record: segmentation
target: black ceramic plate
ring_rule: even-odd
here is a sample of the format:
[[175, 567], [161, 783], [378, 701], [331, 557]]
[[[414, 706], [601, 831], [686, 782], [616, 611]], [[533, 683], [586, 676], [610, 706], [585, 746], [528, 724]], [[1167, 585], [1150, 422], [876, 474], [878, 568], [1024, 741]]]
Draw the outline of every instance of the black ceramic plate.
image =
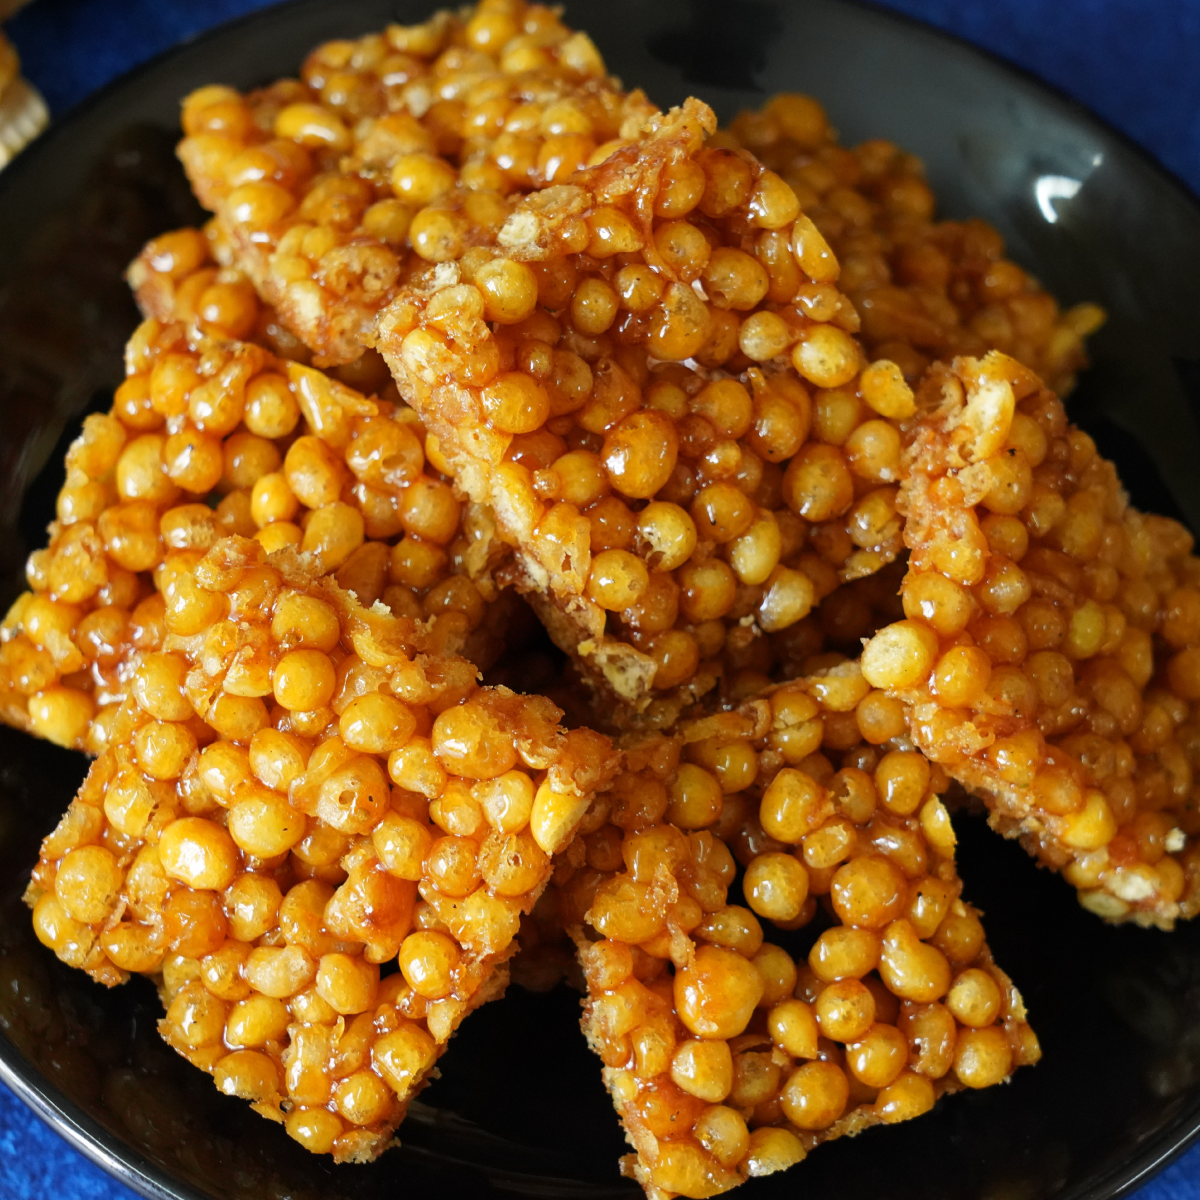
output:
[[[566, 18], [591, 32], [615, 72], [665, 105], [699, 93], [725, 118], [776, 90], [807, 90], [823, 100], [847, 143], [883, 135], [924, 157], [945, 216], [985, 216], [1005, 234], [1012, 254], [1065, 303], [1096, 299], [1112, 316], [1092, 346], [1094, 365], [1070, 400], [1071, 413], [1117, 461], [1138, 505], [1200, 524], [1200, 441], [1194, 404], [1200, 396], [1200, 209], [1162, 172], [1085, 112], [974, 50], [902, 20], [838, 0], [592, 0], [571, 0]], [[403, 1129], [404, 1145], [369, 1167], [337, 1167], [311, 1156], [166, 1049], [156, 1037], [157, 998], [143, 979], [110, 993], [62, 966], [34, 941], [20, 895], [40, 839], [64, 810], [86, 767], [82, 758], [0, 729], [0, 1076], [72, 1143], [147, 1196], [193, 1200], [386, 1200], [399, 1196], [619, 1197], [636, 1193], [615, 1171], [623, 1140], [577, 1026], [578, 998], [563, 989], [538, 997], [514, 991], [472, 1017]], [[1134, 1189], [1200, 1131], [1200, 927], [1165, 933], [1107, 928], [1077, 907], [1070, 889], [968, 817], [959, 826], [967, 896], [986, 911], [995, 956], [1024, 989], [1046, 1056], [1007, 1087], [948, 1099], [922, 1120], [825, 1146], [794, 1173], [748, 1184], [747, 1197], [836, 1194], [842, 1200], [1106, 1200]], [[20, 590], [23, 554], [41, 541], [61, 478], [61, 457], [84, 412], [105, 407], [121, 372], [121, 346], [137, 319], [120, 274], [147, 237], [200, 218], [172, 155], [179, 97], [204, 82], [252, 86], [292, 72], [315, 43], [424, 17], [432, 0], [306, 0], [258, 14], [180, 48], [105, 91], [58, 125], [0, 177], [0, 591], [5, 604]]]

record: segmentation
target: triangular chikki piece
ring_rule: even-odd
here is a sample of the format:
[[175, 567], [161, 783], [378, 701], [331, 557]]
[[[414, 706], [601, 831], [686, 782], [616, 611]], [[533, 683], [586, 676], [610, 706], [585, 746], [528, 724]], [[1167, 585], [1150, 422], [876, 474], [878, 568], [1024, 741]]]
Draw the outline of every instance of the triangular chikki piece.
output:
[[587, 979], [584, 1030], [604, 1064], [604, 1078], [636, 1153], [625, 1165], [652, 1198], [707, 1197], [796, 1163], [821, 1141], [920, 1116], [946, 1092], [994, 1085], [1041, 1055], [1019, 993], [990, 955], [979, 915], [964, 899], [954, 862], [955, 834], [939, 794], [948, 779], [918, 753], [864, 740], [860, 724], [881, 742], [903, 733], [903, 716], [847, 662], [805, 681], [783, 686], [730, 711], [683, 721], [672, 736], [656, 736], [625, 750], [625, 769], [599, 798], [557, 870], [559, 901]]
[[[291, 549], [270, 556], [252, 539], [221, 539], [189, 569], [188, 627], [138, 655], [112, 743], [95, 762], [76, 800], [46, 841], [27, 893], [38, 937], [63, 960], [112, 985], [132, 971], [157, 977], [167, 1012], [159, 1030], [176, 1050], [213, 1076], [221, 1091], [246, 1098], [310, 1150], [361, 1162], [381, 1152], [461, 1020], [477, 1005], [502, 993], [519, 921], [550, 880], [553, 853], [561, 851], [618, 761], [606, 737], [585, 730], [564, 732], [550, 701], [477, 685], [474, 665], [443, 653], [437, 625], [365, 607], [328, 577], [318, 578]], [[399, 968], [381, 978], [381, 963]]]
[[311, 556], [312, 569], [332, 572], [368, 606], [381, 600], [399, 616], [436, 618], [470, 660], [486, 670], [499, 653], [512, 598], [498, 600], [487, 570], [506, 550], [480, 535], [449, 484], [425, 463], [423, 428], [380, 373], [392, 398], [367, 396], [327, 373], [271, 352], [263, 343], [279, 342], [273, 319], [239, 272], [215, 267], [201, 231], [181, 230], [153, 240], [134, 263], [129, 276], [148, 319], [134, 332], [126, 351], [126, 376], [108, 413], [89, 415], [69, 452], [48, 546], [31, 554], [26, 575], [30, 589], [15, 601], [0, 627], [0, 719], [58, 743], [98, 754], [109, 742], [109, 724], [126, 692], [128, 654], [154, 647], [165, 633], [188, 633], [176, 612], [177, 596], [157, 578], [169, 556], [198, 558], [223, 534], [253, 537], [269, 551], [289, 545]]
[[921, 750], [988, 805], [992, 826], [1013, 837], [1079, 889], [1081, 904], [1107, 919], [1165, 927], [1200, 910], [1200, 860], [1193, 774], [1200, 750], [1195, 705], [1200, 696], [1200, 569], [1191, 534], [1175, 521], [1131, 509], [1112, 464], [1099, 456], [1091, 437], [1068, 423], [1060, 400], [1014, 360], [995, 353], [934, 370], [922, 386], [923, 410], [908, 430], [907, 478], [899, 493], [911, 563], [901, 590], [907, 619], [882, 629], [864, 647], [861, 670], [869, 681], [905, 701], [912, 737]]

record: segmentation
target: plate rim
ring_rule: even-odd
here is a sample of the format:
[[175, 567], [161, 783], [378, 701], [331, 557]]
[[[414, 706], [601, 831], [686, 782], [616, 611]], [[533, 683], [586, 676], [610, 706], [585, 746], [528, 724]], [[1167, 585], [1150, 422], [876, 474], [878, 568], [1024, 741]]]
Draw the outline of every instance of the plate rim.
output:
[[[874, 0], [824, 0], [836, 6], [859, 10], [872, 17], [906, 27], [911, 33], [954, 45], [959, 51], [974, 56], [1005, 73], [1014, 75], [1036, 91], [1042, 92], [1082, 121], [1092, 124], [1116, 140], [1176, 191], [1200, 216], [1200, 187], [1194, 189], [1186, 180], [1133, 137], [1059, 86], [1000, 52], [978, 44], [961, 35]], [[287, 10], [323, 7], [323, 0], [274, 0], [260, 8], [192, 33], [112, 78], [59, 113], [52, 113], [48, 127], [0, 172], [0, 198], [33, 162], [49, 152], [63, 127], [103, 104], [115, 92], [154, 70], [184, 50], [261, 21], [279, 19]], [[797, 0], [771, 0], [775, 4], [790, 5]]]
[[[825, 0], [845, 6], [865, 10], [909, 26], [917, 32], [954, 43], [961, 49], [973, 53], [1001, 70], [1017, 76], [1034, 89], [1049, 95], [1077, 116], [1098, 127], [1116, 140], [1180, 192], [1183, 198], [1200, 213], [1200, 186], [1194, 188], [1175, 170], [1163, 162], [1133, 137], [1059, 85], [1038, 75], [1034, 70], [1011, 59], [1000, 52], [973, 42], [964, 36], [925, 21], [909, 13], [887, 7], [877, 0]], [[282, 7], [298, 0], [281, 0], [270, 7]], [[788, 3], [792, 0], [776, 0], [780, 3]]]
[[6, 1034], [0, 1040], [0, 1081], [53, 1132], [91, 1163], [147, 1200], [209, 1200], [213, 1198], [172, 1177], [168, 1172], [90, 1116], [42, 1072]]

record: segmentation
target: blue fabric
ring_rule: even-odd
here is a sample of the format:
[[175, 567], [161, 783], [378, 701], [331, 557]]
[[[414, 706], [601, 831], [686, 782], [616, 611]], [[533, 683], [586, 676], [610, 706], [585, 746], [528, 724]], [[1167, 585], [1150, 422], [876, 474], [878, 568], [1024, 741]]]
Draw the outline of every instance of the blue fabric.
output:
[[[1200, 0], [881, 0], [883, 5], [963, 37], [1023, 67], [1082, 102], [1133, 138], [1200, 194]], [[267, 0], [37, 0], [11, 20], [8, 31], [20, 50], [28, 77], [40, 88], [56, 116], [117, 75], [183, 39], [238, 15], [268, 6]]]
[[1200, 195], [1200, 12], [1200, 0], [1028, 0], [884, 0], [882, 5], [956, 34], [1024, 68], [1079, 101], [1133, 139]]
[[68, 1200], [135, 1200], [135, 1194], [77, 1152], [37, 1118], [6, 1088], [0, 1086], [0, 1195], [9, 1200], [48, 1200], [52, 1197], [62, 1197]]
[[[1200, 0], [886, 0], [887, 6], [964, 37], [1029, 70], [1091, 108], [1133, 138], [1200, 195]], [[204, 29], [267, 4], [268, 0], [37, 0], [13, 19], [8, 29], [21, 54], [27, 75], [42, 91], [57, 116], [97, 88], [147, 58]], [[0, 1196], [14, 1200], [44, 1200], [57, 1194], [77, 1200], [133, 1200], [133, 1194], [90, 1164], [38, 1121], [9, 1093], [0, 1087]], [[1138, 1193], [1138, 1200], [1200, 1200], [1200, 1151], [1197, 1147]]]

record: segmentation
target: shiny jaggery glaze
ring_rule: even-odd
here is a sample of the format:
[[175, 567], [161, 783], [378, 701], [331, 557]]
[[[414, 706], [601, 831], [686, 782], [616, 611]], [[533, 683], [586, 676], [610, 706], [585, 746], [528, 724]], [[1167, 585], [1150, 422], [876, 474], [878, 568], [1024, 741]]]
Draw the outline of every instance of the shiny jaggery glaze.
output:
[[[592, 510], [586, 523], [570, 499], [543, 533], [540, 555], [526, 556], [534, 584], [561, 573], [564, 553], [591, 558], [585, 539], [622, 551], [633, 535], [633, 512], [595, 490], [608, 487], [595, 460], [612, 414], [588, 412], [575, 440], [591, 437], [598, 444], [582, 457], [557, 433], [550, 439], [540, 429], [544, 394], [566, 411], [628, 404], [632, 390], [646, 381], [646, 352], [627, 352], [605, 332], [619, 318], [621, 342], [648, 340], [660, 359], [685, 357], [698, 320], [712, 321], [709, 351], [700, 357], [713, 365], [743, 359], [746, 369], [792, 349], [807, 378], [825, 383], [840, 379], [858, 358], [849, 335], [858, 319], [827, 284], [837, 273], [819, 235], [801, 219], [794, 227], [794, 200], [777, 178], [738, 154], [717, 153], [706, 183], [698, 164], [676, 163], [657, 200], [659, 223], [647, 248], [627, 262], [620, 257], [631, 219], [612, 205], [593, 215], [594, 231], [578, 193], [561, 194], [555, 186], [586, 162], [601, 161], [634, 145], [641, 123], [654, 111], [635, 95], [622, 100], [621, 139], [596, 144], [599, 96], [617, 95], [594, 83], [563, 93], [563, 78], [574, 79], [575, 66], [562, 67], [566, 48], [575, 44], [560, 27], [536, 37], [562, 46], [558, 64], [531, 55], [525, 34], [509, 48], [472, 58], [461, 43], [481, 46], [512, 19], [538, 25], [545, 11], [503, 4], [482, 6], [464, 29], [450, 20], [416, 31], [388, 31], [391, 44], [432, 45], [441, 54], [432, 71], [446, 105], [428, 107], [429, 78], [389, 93], [390, 116], [374, 117], [382, 104], [373, 65], [384, 71], [379, 38], [318, 48], [303, 71], [325, 106], [284, 117], [280, 106], [301, 85], [285, 84], [243, 99], [226, 90], [201, 90], [186, 102], [181, 153], [200, 197], [220, 212], [234, 259], [311, 345], [328, 357], [330, 328], [357, 328], [359, 340], [373, 338], [379, 305], [398, 289], [421, 298], [431, 290], [448, 306], [466, 304], [451, 333], [478, 342], [483, 319], [513, 328], [505, 352], [524, 348], [535, 356], [497, 379], [494, 346], [484, 345], [477, 372], [467, 363], [466, 381], [509, 412], [524, 431], [515, 440], [503, 413], [481, 413], [475, 401], [465, 415], [453, 407], [435, 437], [448, 466], [474, 500], [490, 498], [497, 465], [542, 472], [534, 482], [554, 493], [578, 493]], [[708, 382], [705, 372], [688, 372], [657, 400], [667, 417], [688, 418], [682, 437], [684, 455], [709, 456], [711, 483], [742, 474], [747, 490], [758, 483], [762, 459], [781, 461], [805, 441], [812, 407], [801, 384], [798, 395], [760, 379], [690, 400]], [[544, 604], [541, 614], [563, 645], [597, 645], [591, 653], [593, 682], [644, 707], [655, 675], [662, 691], [691, 677], [701, 658], [715, 657], [718, 630], [702, 607], [683, 623], [707, 625], [698, 641], [687, 629], [642, 629], [641, 642], [657, 641], [657, 655], [635, 646], [632, 638], [605, 638], [606, 610], [586, 595], [575, 570], [565, 582], [569, 611]], [[840, 448], [813, 453], [800, 490], [822, 494], [806, 514], [823, 522], [831, 506], [837, 518], [816, 542], [838, 568], [854, 573], [872, 569], [898, 542], [885, 476], [893, 444], [886, 431], [867, 429], [847, 451], [873, 485], [859, 488]], [[393, 245], [383, 258], [401, 265], [378, 276], [366, 309], [310, 280], [314, 254], [337, 243], [321, 279], [340, 280], [351, 249], [361, 256], [379, 251], [385, 214], [393, 214]], [[353, 136], [370, 149], [339, 158], [324, 149], [325, 166], [340, 165], [311, 185], [293, 162], [306, 161], [317, 128], [298, 117], [338, 129], [342, 117], [357, 112]], [[872, 411], [857, 394], [835, 391], [818, 398], [816, 426], [830, 447], [842, 447]], [[766, 619], [775, 625], [804, 610], [805, 577], [793, 571], [764, 590], [775, 593]], [[608, 558], [597, 576], [610, 604], [640, 585], [643, 572], [626, 554]], [[529, 501], [544, 502], [525, 479], [514, 503], [496, 504], [502, 530], [520, 545], [529, 524]], [[687, 542], [692, 518], [671, 508], [648, 516], [649, 537]], [[727, 608], [740, 582], [719, 564], [702, 573], [697, 590]], [[746, 434], [750, 407], [756, 448], [742, 471], [728, 428]], [[291, 136], [239, 159], [243, 142], [259, 127]], [[733, 244], [712, 246], [741, 219], [750, 255]], [[869, 392], [886, 404], [897, 383], [878, 371]], [[288, 278], [307, 297], [308, 316], [287, 307]], [[551, 187], [543, 201], [516, 204], [519, 189]], [[415, 340], [407, 364], [393, 362], [409, 399]], [[555, 245], [535, 243], [546, 222], [561, 225]], [[227, 190], [257, 172], [252, 188], [234, 204]], [[562, 158], [567, 143], [589, 138], [588, 155]], [[453, 368], [459, 346], [420, 366]], [[762, 300], [769, 310], [791, 301], [790, 325], [772, 311], [750, 312]], [[451, 262], [470, 291], [447, 293]], [[712, 307], [686, 288], [691, 279], [713, 292]], [[548, 470], [559, 463], [572, 477], [556, 486]], [[468, 58], [476, 72], [467, 88], [458, 75]], [[390, 175], [393, 193], [366, 208]], [[539, 320], [538, 304], [572, 326]], [[751, 542], [786, 540], [768, 527]], [[626, 423], [652, 434], [654, 417]], [[322, 82], [337, 60], [339, 83]], [[430, 318], [435, 343], [448, 332]], [[802, 287], [801, 265], [819, 282]], [[712, 669], [703, 673], [699, 690], [712, 685]], [[436, 414], [422, 405], [422, 418], [431, 425]], [[294, 166], [270, 168], [271, 155]], [[567, 204], [562, 222], [551, 205]], [[523, 101], [515, 106], [509, 88], [516, 87]], [[743, 510], [744, 500], [718, 495]]]
[[[251, 539], [220, 540], [194, 567], [193, 628], [141, 657], [121, 718], [121, 738], [95, 761], [77, 798], [44, 846], [27, 893], [38, 938], [63, 960], [111, 986], [130, 972], [159, 976], [167, 1014], [159, 1029], [174, 1049], [213, 1075], [220, 1090], [250, 1100], [310, 1150], [361, 1161], [379, 1154], [459, 1022], [477, 1005], [502, 993], [520, 915], [530, 910], [551, 875], [551, 855], [561, 850], [617, 761], [608, 740], [589, 731], [564, 732], [550, 701], [477, 685], [474, 665], [442, 654], [444, 628], [368, 609], [286, 548], [270, 557]], [[380, 981], [379, 965], [395, 959], [400, 972]]]
[[[861, 652], [862, 642], [883, 627], [903, 617], [899, 588], [907, 568], [906, 557], [874, 574], [833, 588], [806, 618], [771, 638], [776, 680], [758, 670], [743, 665], [726, 649], [726, 672], [718, 693], [710, 693], [703, 702], [706, 708], [717, 702], [729, 709], [771, 688], [779, 680], [791, 681], [823, 673]], [[557, 889], [550, 887], [521, 927], [519, 955], [513, 961], [512, 981], [534, 992], [546, 991], [565, 978], [582, 989], [582, 980], [562, 920]], [[574, 665], [569, 660], [555, 671], [543, 671], [536, 688], [563, 709], [566, 726], [587, 725], [593, 718]], [[902, 703], [874, 690], [859, 705], [859, 734], [873, 744], [908, 736]], [[718, 832], [722, 837], [732, 839], [742, 817], [733, 808], [744, 803], [740, 797], [725, 796]], [[506, 670], [498, 681], [521, 686], [521, 674]]]
[[[330, 354], [331, 329], [347, 335], [346, 355], [353, 353], [355, 338], [371, 340], [379, 307], [399, 286], [429, 284], [432, 266], [458, 260], [472, 278], [479, 263], [484, 318], [520, 328], [536, 297], [557, 313], [569, 302], [574, 340], [594, 341], [594, 323], [636, 324], [642, 300], [656, 312], [663, 278], [625, 297], [610, 279], [586, 279], [578, 290], [560, 279], [533, 279], [511, 259], [486, 255], [497, 239], [519, 259], [520, 235], [509, 192], [557, 184], [579, 166], [621, 151], [650, 109], [623, 100], [622, 139], [600, 143], [596, 114], [607, 103], [612, 133], [613, 82], [578, 85], [583, 76], [604, 74], [599, 58], [540, 9], [505, 2], [481, 5], [464, 24], [442, 15], [425, 26], [317, 48], [302, 70], [305, 85], [287, 82], [244, 99], [226, 89], [203, 89], [185, 104], [186, 138], [180, 149], [200, 196], [222, 214], [235, 258], [241, 255], [257, 282], [320, 352]], [[655, 723], [666, 723], [682, 703], [716, 682], [713, 663], [693, 674], [720, 632], [702, 618], [689, 624], [708, 628], [644, 630], [607, 637], [605, 608], [572, 586], [566, 605], [541, 600], [541, 614], [562, 645], [586, 650], [594, 686], [634, 700], [634, 711], [674, 679], [694, 679], [691, 690], [655, 711]], [[886, 489], [858, 497], [849, 522], [831, 522], [814, 544], [824, 558], [862, 570], [895, 538]], [[815, 423], [822, 441], [845, 448], [852, 465], [865, 451], [884, 463], [891, 448], [886, 430], [856, 434], [864, 409], [859, 395], [819, 395]], [[928, 189], [911, 177], [887, 185], [884, 213], [849, 208], [833, 195], [822, 219], [839, 234], [874, 215], [895, 235], [903, 221], [929, 208]], [[596, 503], [588, 531], [576, 514], [563, 513], [542, 558], [561, 565], [565, 541], [577, 560], [584, 535], [614, 551], [629, 533], [630, 513]], [[761, 142], [793, 166], [779, 131], [820, 144], [828, 134], [822, 113], [784, 100], [757, 127]], [[660, 221], [653, 249], [668, 278], [687, 283], [691, 251], [706, 253], [693, 222]], [[1041, 326], [1045, 295], [1024, 296], [1000, 263], [988, 288], [1011, 299], [1009, 316], [1025, 334]], [[551, 353], [534, 377], [554, 399], [560, 384], [600, 388], [577, 358]], [[642, 582], [637, 565], [618, 554], [604, 561], [597, 583], [614, 603]], [[465, 466], [451, 440], [442, 449], [473, 495], [486, 495], [497, 452]], [[778, 273], [796, 269], [775, 231], [765, 231], [753, 249], [779, 291]], [[713, 283], [731, 308], [745, 283], [717, 256], [703, 268], [704, 287]], [[754, 624], [737, 629], [732, 656], [771, 663], [769, 646]], [[505, 379], [495, 385], [525, 420], [542, 399]], [[983, 237], [955, 249], [965, 264], [990, 263], [1000, 251]], [[884, 288], [863, 301], [878, 335], [889, 310]], [[535, 487], [553, 483], [544, 476], [520, 483], [517, 499], [525, 507], [543, 502]], [[911, 375], [920, 371], [910, 344], [889, 341]], [[807, 465], [814, 475], [844, 467], [835, 454]], [[874, 268], [859, 254], [851, 279], [857, 289]], [[548, 447], [543, 443], [522, 457], [544, 472]], [[807, 296], [806, 321], [837, 293]], [[730, 579], [712, 578], [714, 603], [728, 598]], [[467, 405], [471, 438], [479, 438], [477, 405]], [[445, 298], [448, 305], [467, 299], [467, 314], [479, 298], [468, 293]], [[548, 563], [536, 560], [532, 586], [540, 587]], [[686, 214], [687, 180], [675, 189], [681, 212]], [[824, 195], [805, 182], [802, 192], [820, 204]], [[323, 172], [312, 183], [310, 150]], [[861, 240], [845, 244], [852, 255], [864, 249]], [[880, 173], [891, 161], [877, 153]], [[296, 302], [285, 299], [294, 281]], [[718, 565], [704, 575], [726, 575]]]
[[879, 138], [850, 149], [840, 147], [820, 104], [808, 96], [786, 93], [775, 96], [756, 112], [743, 111], [718, 138], [751, 151], [786, 180], [843, 265], [840, 287], [853, 301], [863, 321], [859, 336], [870, 357], [898, 362], [913, 383], [934, 360], [1001, 350], [1036, 371], [1059, 395], [1067, 395], [1086, 360], [1083, 340], [1101, 324], [1105, 315], [1095, 304], [1081, 303], [1064, 312], [1036, 280], [1004, 256], [1003, 238], [982, 220], [934, 220], [935, 198], [926, 183], [920, 160]]
[[1176, 522], [1130, 509], [1112, 464], [1100, 457], [1091, 438], [1068, 424], [1061, 403], [1034, 375], [1010, 358], [996, 354], [935, 369], [922, 386], [923, 410], [909, 430], [909, 477], [900, 491], [911, 564], [902, 588], [906, 620], [884, 628], [863, 648], [862, 673], [905, 702], [917, 747], [988, 804], [993, 826], [1013, 837], [1079, 889], [1081, 904], [1106, 918], [1170, 927], [1175, 918], [1200, 911], [1200, 860], [1194, 771], [1200, 752], [1195, 704], [1200, 693], [1200, 564], [1192, 554], [1193, 537]]
[[[652, 120], [639, 140], [616, 150], [606, 162], [522, 200], [497, 237], [509, 259], [477, 246], [436, 272], [427, 287], [403, 290], [381, 318], [378, 347], [466, 493], [494, 509], [501, 537], [517, 546], [516, 579], [560, 645], [576, 656], [618, 724], [660, 701], [644, 720], [662, 726], [717, 681], [728, 633], [736, 651], [807, 616], [814, 598], [813, 572], [849, 580], [891, 561], [901, 544], [893, 502], [901, 439], [891, 420], [912, 413], [912, 392], [893, 363], [864, 364], [852, 335], [858, 316], [833, 286], [838, 265], [786, 186], [752, 159], [702, 146], [715, 120], [706, 105], [693, 102]], [[529, 271], [520, 257], [561, 278], [561, 292], [528, 315], [534, 291], [511, 325], [490, 318], [494, 268], [507, 281]], [[761, 641], [760, 670], [771, 665], [770, 644]]]
[[127, 348], [127, 376], [108, 415], [90, 415], [70, 451], [49, 547], [32, 553], [26, 574], [31, 589], [16, 600], [0, 629], [0, 715], [7, 722], [68, 746], [99, 752], [128, 683], [130, 656], [156, 646], [164, 628], [175, 629], [171, 602], [157, 576], [177, 551], [198, 558], [223, 532], [254, 536], [270, 550], [288, 544], [313, 553], [368, 605], [380, 598], [401, 616], [458, 614], [472, 660], [486, 667], [502, 644], [504, 605], [488, 604], [495, 591], [486, 575], [489, 541], [474, 538], [449, 485], [425, 466], [422, 429], [406, 407], [366, 398], [337, 380], [236, 339], [259, 331], [263, 314], [252, 288], [233, 272], [212, 269], [202, 233], [185, 229], [151, 241], [131, 272], [140, 302], [172, 320], [150, 319], [136, 331]]
[[[484, 671], [503, 649], [505, 627], [513, 614], [514, 598], [498, 593], [490, 573], [507, 551], [494, 537], [492, 517], [475, 504], [462, 502], [427, 457], [417, 454], [405, 432], [398, 433], [379, 422], [354, 422], [344, 457], [354, 481], [342, 478], [342, 499], [363, 512], [365, 543], [387, 542], [391, 549], [381, 576], [382, 551], [364, 548], [338, 570], [339, 581], [367, 603], [380, 598], [402, 616], [454, 611], [466, 615], [470, 635], [461, 652]], [[199, 323], [206, 331], [221, 334], [235, 324], [226, 307], [226, 297], [233, 291], [235, 310], [253, 299], [258, 318], [242, 313], [238, 327], [254, 329], [248, 337], [284, 359], [305, 363], [312, 355], [282, 324], [274, 310], [258, 301], [245, 276], [235, 268], [216, 269], [210, 257], [193, 270], [187, 266], [201, 254], [195, 230], [181, 230], [152, 240], [129, 270], [129, 280], [145, 316]], [[366, 349], [358, 360], [327, 371], [335, 395], [343, 383], [371, 396], [380, 417], [389, 416], [424, 445], [425, 431], [418, 418], [399, 398], [381, 357]], [[292, 505], [275, 479], [251, 507], [252, 520], [263, 528], [282, 519], [279, 507]], [[202, 230], [209, 256], [224, 257], [222, 232], [214, 219]], [[306, 414], [305, 428], [340, 451], [345, 430], [314, 427]], [[284, 474], [290, 490], [319, 487], [309, 479], [291, 480], [286, 460]], [[271, 550], [288, 526], [283, 524], [275, 535], [256, 534]], [[298, 523], [303, 527], [308, 518], [309, 498], [300, 498]], [[298, 430], [279, 439], [285, 454]], [[270, 414], [248, 413], [246, 419], [272, 420]], [[318, 383], [316, 372], [302, 377]]]
[[[797, 1163], [820, 1141], [921, 1115], [945, 1092], [993, 1085], [1041, 1056], [1019, 993], [991, 958], [977, 912], [961, 900], [950, 819], [937, 795], [946, 777], [911, 748], [900, 703], [869, 687], [854, 662], [843, 662], [728, 711], [681, 722], [673, 737], [655, 736], [625, 750], [625, 770], [595, 802], [577, 839], [558, 861], [554, 883], [561, 914], [576, 941], [588, 988], [583, 1029], [604, 1064], [604, 1079], [637, 1153], [622, 1164], [652, 1198], [709, 1196]], [[771, 932], [803, 928], [816, 920], [826, 924], [805, 960], [795, 961]], [[738, 863], [743, 867], [742, 904], [728, 902]]]
[[[163, 321], [195, 322], [215, 336], [238, 336], [271, 350], [278, 357], [310, 365], [312, 356], [308, 348], [285, 328], [272, 307], [262, 302], [244, 273], [229, 264], [233, 256], [214, 217], [199, 229], [177, 229], [151, 239], [127, 268], [126, 278], [142, 316]], [[389, 399], [384, 372], [370, 370], [371, 358], [363, 357], [330, 373], [360, 391]]]
[[899, 588], [908, 567], [906, 554], [872, 575], [841, 584], [827, 564], [810, 554], [802, 560], [802, 568], [814, 582], [815, 605], [809, 616], [778, 633], [768, 635], [769, 660], [756, 640], [740, 639], [734, 631], [727, 640], [719, 699], [728, 707], [767, 689], [771, 684], [803, 678], [845, 657], [858, 657], [864, 640], [903, 615]]
[[[408, 589], [429, 611], [452, 610], [468, 614], [473, 637], [465, 649], [468, 658], [485, 670], [498, 653], [511, 604], [498, 598], [490, 573], [506, 551], [493, 537], [491, 517], [473, 503], [461, 504], [429, 460], [410, 478], [419, 459], [406, 435], [379, 424], [370, 428], [354, 423], [344, 460], [356, 480], [342, 499], [363, 511], [366, 541], [388, 541], [393, 547], [384, 583], [362, 578], [364, 562], [345, 570], [356, 577], [360, 599], [381, 598], [403, 615], [415, 615], [401, 590]], [[311, 352], [284, 328], [274, 310], [258, 301], [243, 274], [234, 268], [215, 269], [211, 260], [188, 273], [186, 265], [199, 251], [196, 230], [182, 230], [152, 240], [132, 266], [128, 277], [145, 316], [199, 323], [202, 328], [218, 334], [233, 324], [224, 307], [225, 297], [233, 290], [237, 306], [252, 298], [259, 308], [256, 322], [243, 315], [242, 326], [253, 326], [252, 340], [272, 350], [278, 357], [305, 363]], [[332, 391], [340, 393], [339, 382], [370, 395], [381, 416], [390, 416], [424, 444], [425, 432], [417, 416], [400, 400], [381, 357], [366, 349], [357, 361], [330, 369]], [[223, 257], [221, 230], [214, 219], [202, 232], [211, 255]], [[265, 497], [251, 515], [257, 524], [280, 519]], [[345, 431], [315, 428], [310, 421], [304, 426], [338, 449]], [[246, 419], [270, 422], [270, 414], [248, 414]], [[378, 563], [378, 551], [363, 552], [368, 563]], [[285, 452], [296, 430], [280, 440]], [[479, 627], [479, 614], [485, 602], [484, 627]], [[302, 376], [316, 382], [317, 374]]]
[[424, 24], [321, 45], [308, 56], [298, 80], [285, 80], [244, 97], [229, 88], [202, 88], [185, 100], [180, 154], [201, 204], [220, 214], [239, 264], [323, 364], [353, 361], [371, 337], [379, 310], [407, 274], [461, 252], [461, 242], [494, 236], [511, 206], [507, 196], [561, 180], [655, 110], [640, 91], [626, 93], [609, 77], [591, 40], [562, 26], [557, 10], [516, 0], [485, 1], [462, 17], [440, 11]]

